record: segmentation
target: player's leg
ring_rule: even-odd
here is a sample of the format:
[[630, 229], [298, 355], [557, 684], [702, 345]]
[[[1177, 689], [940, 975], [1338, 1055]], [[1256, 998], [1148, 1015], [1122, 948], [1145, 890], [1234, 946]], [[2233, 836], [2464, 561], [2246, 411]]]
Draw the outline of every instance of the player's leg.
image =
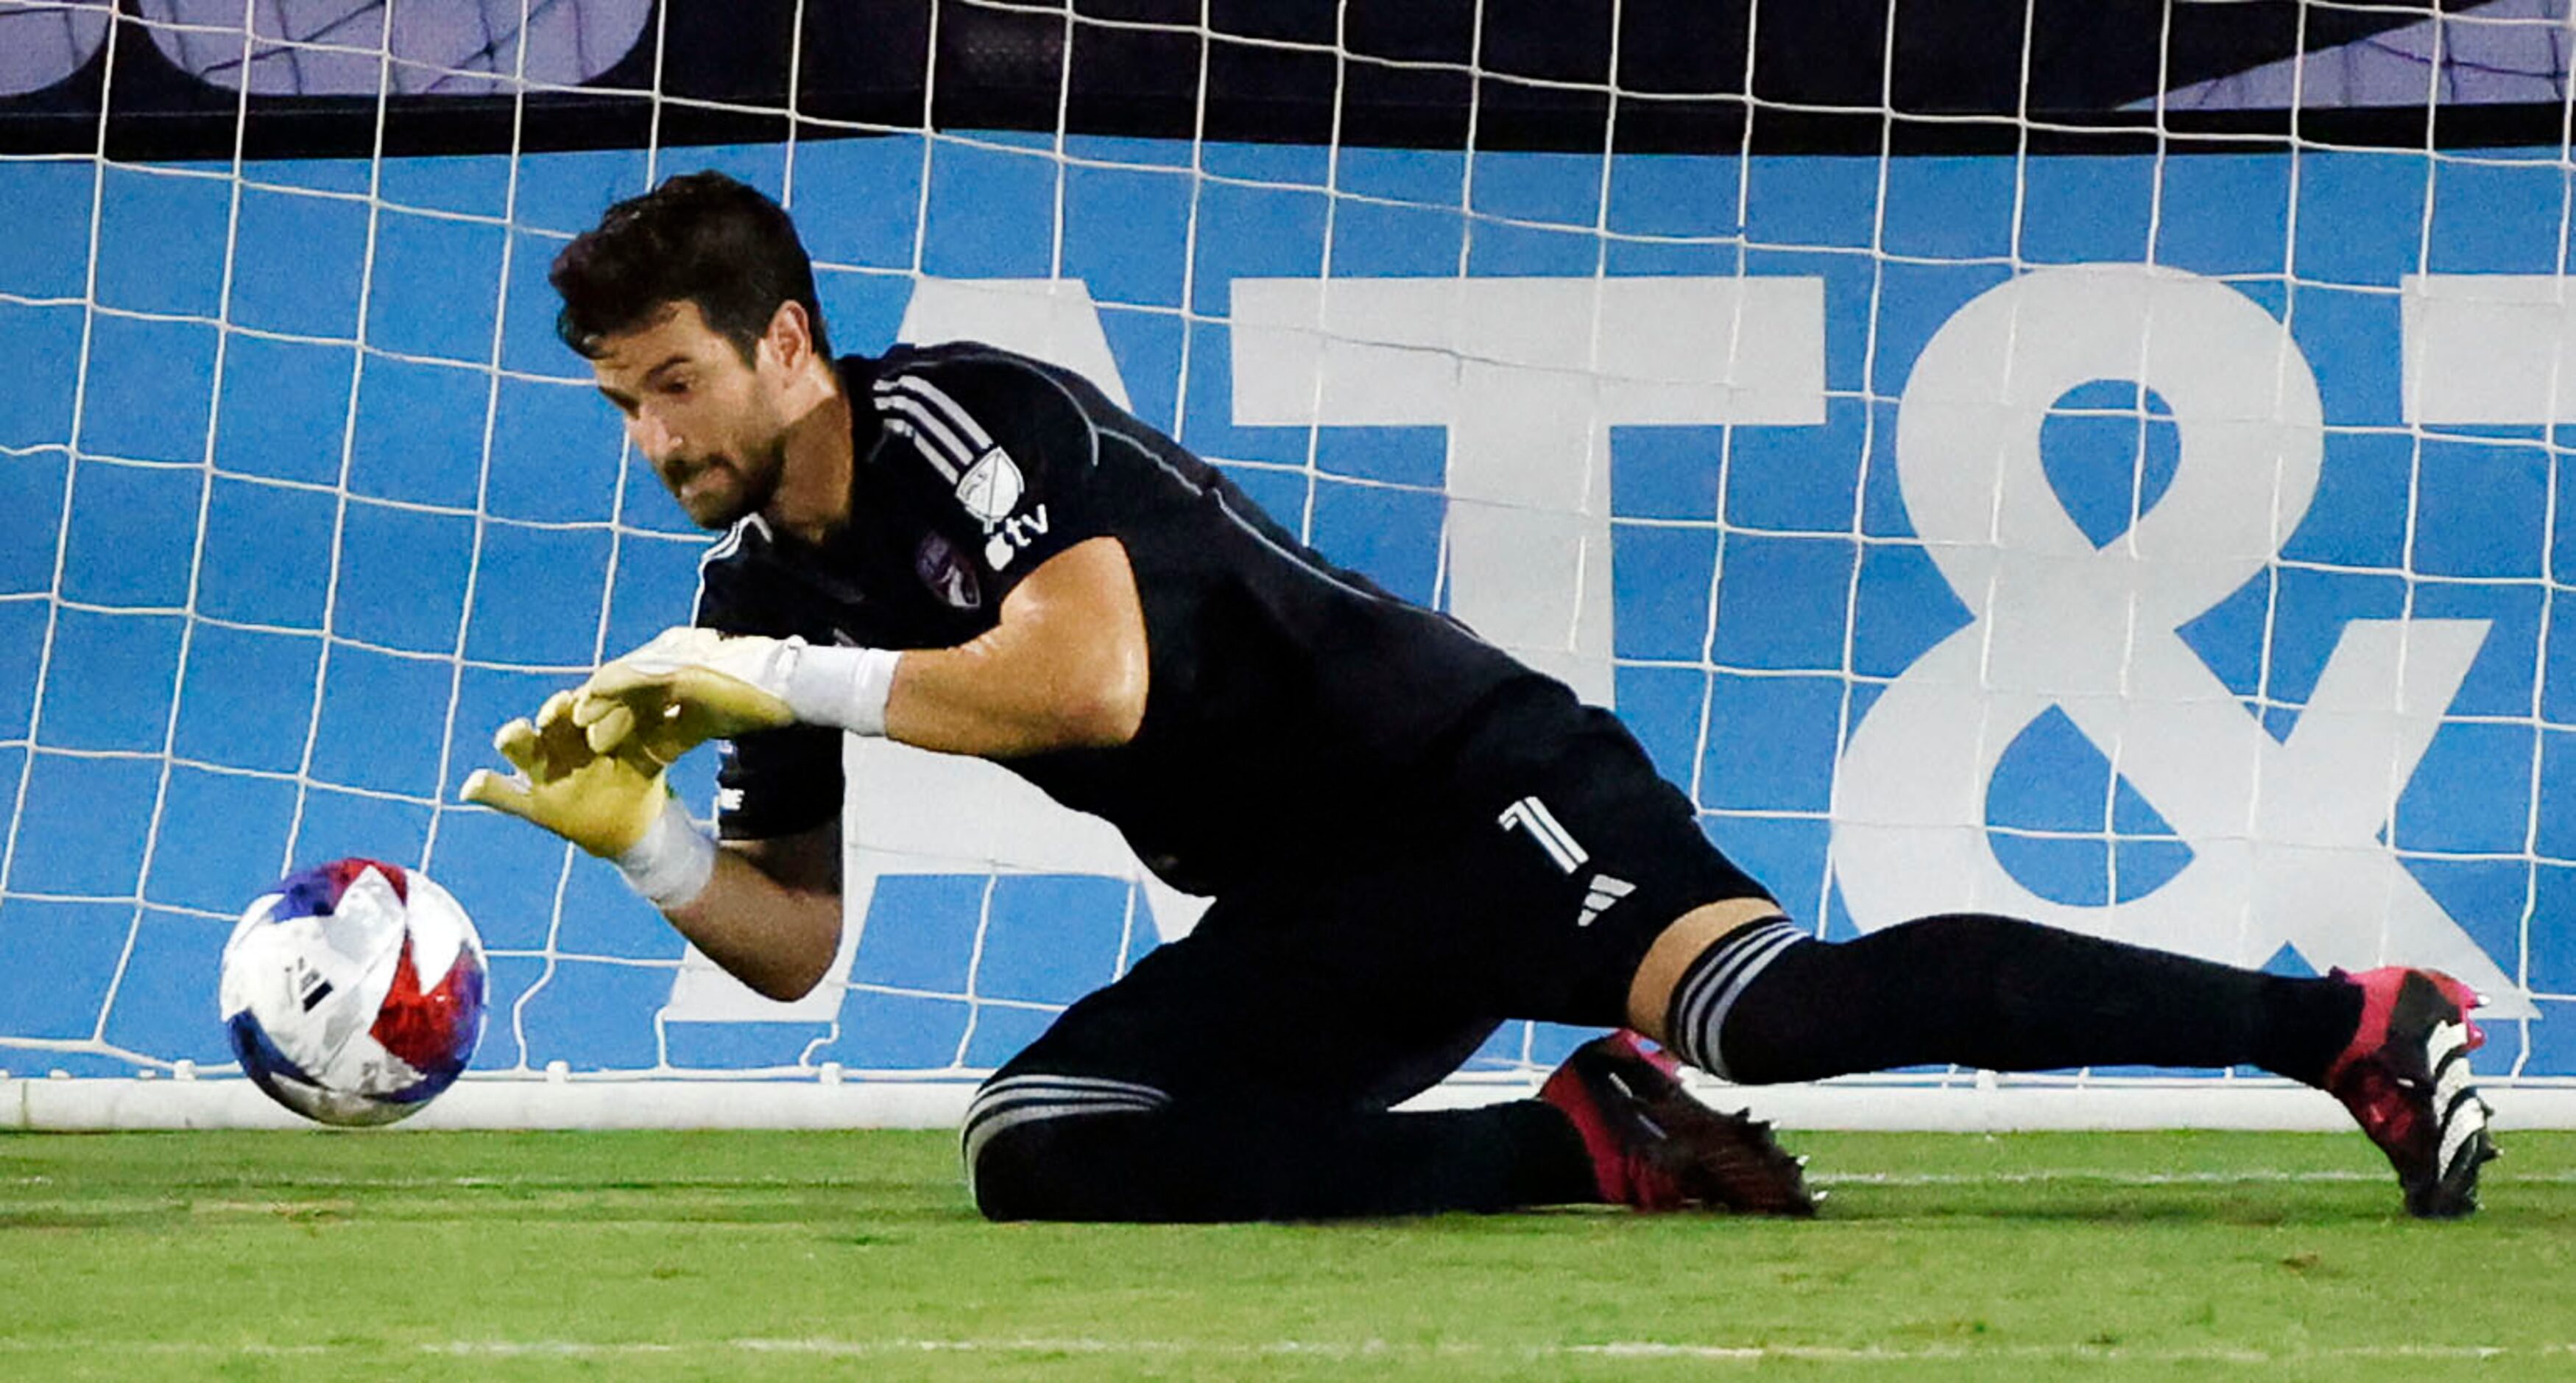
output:
[[[1616, 983], [1626, 1021], [1704, 1069], [1742, 1083], [1765, 1083], [1941, 1062], [2012, 1071], [2127, 1064], [2191, 1067], [2256, 1066], [2334, 1091], [2395, 1162], [2416, 1214], [2457, 1214], [2473, 1207], [2477, 1166], [2493, 1153], [2464, 1057], [2479, 1039], [2465, 1017], [2475, 997], [2448, 977], [2400, 968], [2320, 978], [2279, 977], [2000, 917], [1963, 914], [1925, 918], [1847, 942], [1823, 943], [1795, 924], [1698, 833], [1694, 806], [1654, 774], [1641, 749], [1606, 714], [1527, 700], [1479, 735], [1481, 772], [1506, 832], [1527, 836], [1531, 848], [1495, 859], [1485, 878], [1538, 909], [1491, 902], [1514, 926], [1506, 1011], [1579, 1015], [1599, 1009], [1603, 984]], [[1546, 915], [1580, 909], [1570, 927]]]
[[1077, 1004], [979, 1091], [962, 1131], [969, 1177], [979, 1209], [992, 1218], [1097, 1221], [1221, 1221], [1480, 1211], [1597, 1199], [1598, 1185], [1582, 1138], [1558, 1110], [1533, 1100], [1455, 1111], [1389, 1112], [1387, 1106], [1439, 1080], [1478, 1046], [1495, 1023], [1454, 1017], [1444, 1006], [1404, 1004], [1379, 993], [1379, 977], [1256, 928], [1237, 930], [1222, 903], [1191, 937], [1150, 952], [1127, 977]]
[[[1152, 1113], [1057, 1114], [1006, 1127], [990, 1119], [968, 1150], [977, 1207], [991, 1219], [1137, 1223], [1306, 1220], [1502, 1210], [1595, 1200], [1589, 1162], [1570, 1128], [1550, 1107], [1531, 1100], [1470, 1109], [1339, 1116], [1271, 1108], [1190, 1104]], [[1036, 1091], [1027, 1083], [997, 1091], [994, 1099], [1007, 1101]]]
[[1686, 915], [1660, 938], [1631, 985], [1630, 1020], [1714, 1074], [1742, 1083], [1793, 1081], [1934, 1062], [2015, 1072], [2090, 1065], [2253, 1066], [2318, 1085], [2358, 1030], [2364, 989], [2346, 980], [2275, 976], [1991, 915], [1959, 914], [1923, 918], [1847, 942], [1823, 943], [1780, 915], [1754, 916], [1722, 905]]
[[1631, 987], [1630, 1020], [1704, 1069], [1741, 1084], [1793, 1081], [1937, 1062], [2016, 1072], [2091, 1065], [2254, 1066], [2333, 1092], [2393, 1162], [2412, 1214], [2449, 1217], [2474, 1210], [2478, 1169], [2494, 1155], [2485, 1106], [2470, 1082], [2467, 1054], [2483, 1039], [2467, 1016], [2476, 996], [2448, 975], [2399, 967], [2316, 978], [2274, 976], [1987, 914], [1924, 917], [1844, 943], [1822, 943], [1780, 917], [1723, 905], [1686, 914], [1650, 950]]

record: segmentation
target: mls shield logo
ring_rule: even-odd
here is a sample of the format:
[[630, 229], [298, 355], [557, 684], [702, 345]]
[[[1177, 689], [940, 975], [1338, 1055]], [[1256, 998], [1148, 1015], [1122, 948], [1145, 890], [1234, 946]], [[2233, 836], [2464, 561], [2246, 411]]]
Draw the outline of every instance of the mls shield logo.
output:
[[1016, 509], [1025, 492], [1024, 478], [1008, 453], [995, 446], [983, 454], [959, 481], [956, 492], [958, 499], [970, 514], [989, 528], [1000, 523]]
[[980, 584], [973, 569], [943, 535], [934, 532], [925, 536], [916, 554], [916, 573], [926, 587], [952, 608], [971, 611], [981, 607]]

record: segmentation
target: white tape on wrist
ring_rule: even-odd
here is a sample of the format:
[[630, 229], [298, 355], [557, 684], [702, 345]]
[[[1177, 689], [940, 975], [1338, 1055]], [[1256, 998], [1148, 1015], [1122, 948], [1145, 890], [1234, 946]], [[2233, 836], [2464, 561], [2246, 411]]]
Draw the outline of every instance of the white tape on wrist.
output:
[[888, 701], [900, 652], [875, 648], [799, 645], [785, 672], [783, 697], [799, 723], [826, 725], [865, 735], [884, 735]]
[[696, 826], [676, 797], [667, 798], [663, 809], [638, 842], [613, 861], [635, 891], [665, 911], [691, 902], [704, 891], [716, 867], [718, 843]]

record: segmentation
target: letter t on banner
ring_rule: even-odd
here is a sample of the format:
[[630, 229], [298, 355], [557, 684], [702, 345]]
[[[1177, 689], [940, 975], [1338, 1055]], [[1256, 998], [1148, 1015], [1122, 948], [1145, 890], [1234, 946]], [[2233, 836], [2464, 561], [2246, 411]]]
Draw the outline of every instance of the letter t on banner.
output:
[[1237, 279], [1232, 286], [1234, 418], [1242, 426], [1440, 426], [1448, 429], [1446, 567], [1450, 611], [1525, 662], [1568, 681], [1588, 702], [1613, 703], [1609, 435], [1615, 425], [1820, 425], [1824, 420], [1823, 282], [1817, 278], [1641, 277], [1633, 278]]

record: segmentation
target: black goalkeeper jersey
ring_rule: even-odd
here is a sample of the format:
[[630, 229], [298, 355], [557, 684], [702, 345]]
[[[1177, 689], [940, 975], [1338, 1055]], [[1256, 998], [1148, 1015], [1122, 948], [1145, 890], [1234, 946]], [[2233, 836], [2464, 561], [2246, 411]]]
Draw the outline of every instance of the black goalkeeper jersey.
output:
[[[1121, 747], [1053, 752], [1001, 761], [1065, 805], [1111, 821], [1149, 867], [1180, 889], [1209, 894], [1383, 849], [1432, 787], [1424, 770], [1476, 704], [1504, 683], [1539, 676], [1449, 618], [1405, 602], [1298, 542], [1217, 471], [1068, 371], [992, 347], [958, 343], [841, 360], [841, 379], [852, 398], [855, 462], [848, 524], [819, 547], [773, 531], [756, 515], [739, 522], [703, 559], [696, 623], [724, 631], [898, 649], [954, 647], [993, 627], [1012, 586], [1059, 551], [1103, 534], [1120, 540], [1134, 570], [1150, 654], [1147, 708], [1138, 735]], [[818, 827], [838, 812], [843, 794], [837, 731], [800, 727], [745, 736], [724, 748], [718, 826], [727, 838], [770, 838]]]

